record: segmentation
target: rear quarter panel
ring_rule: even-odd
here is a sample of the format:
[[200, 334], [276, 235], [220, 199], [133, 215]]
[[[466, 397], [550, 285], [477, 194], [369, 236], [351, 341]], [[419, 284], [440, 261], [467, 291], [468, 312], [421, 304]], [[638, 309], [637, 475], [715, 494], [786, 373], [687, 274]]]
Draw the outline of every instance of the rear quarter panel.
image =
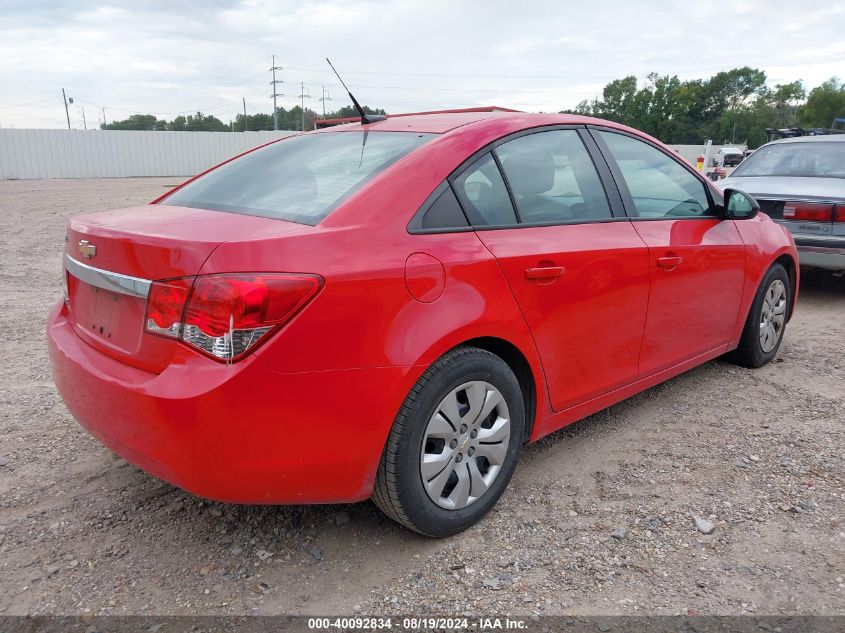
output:
[[[355, 404], [381, 414], [374, 421], [382, 446], [393, 420], [408, 392], [428, 366], [448, 350], [473, 338], [494, 337], [508, 341], [522, 352], [531, 366], [537, 387], [536, 402], [547, 403], [545, 381], [530, 333], [496, 261], [473, 232], [430, 235], [409, 235], [404, 229], [398, 234], [388, 227], [350, 227], [324, 230], [308, 236], [291, 236], [283, 239], [221, 244], [205, 263], [202, 272], [272, 271], [318, 273], [326, 280], [320, 294], [274, 338], [255, 352], [264, 366], [280, 379], [292, 374], [390, 367], [404, 367], [401, 384], [366, 390], [359, 397], [371, 400]], [[412, 253], [424, 253], [439, 260], [443, 267], [443, 291], [434, 301], [419, 301], [410, 294], [405, 274], [406, 262]]]

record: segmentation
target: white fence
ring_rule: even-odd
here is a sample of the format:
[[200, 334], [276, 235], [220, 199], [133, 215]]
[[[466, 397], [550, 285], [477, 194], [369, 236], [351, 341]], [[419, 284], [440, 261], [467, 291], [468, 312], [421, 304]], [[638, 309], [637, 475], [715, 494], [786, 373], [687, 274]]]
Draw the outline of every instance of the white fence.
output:
[[[0, 179], [81, 178], [154, 176], [190, 176], [239, 153], [268, 142], [295, 133], [290, 131], [235, 132], [177, 132], [157, 131], [0, 129]], [[703, 153], [705, 147], [694, 145], [672, 145], [674, 150], [695, 165], [696, 156]], [[720, 146], [713, 145], [711, 156], [715, 156]]]
[[268, 142], [295, 133], [290, 131], [232, 132], [171, 132], [163, 131], [0, 129], [0, 179], [81, 178], [152, 176], [191, 176], [244, 151]]

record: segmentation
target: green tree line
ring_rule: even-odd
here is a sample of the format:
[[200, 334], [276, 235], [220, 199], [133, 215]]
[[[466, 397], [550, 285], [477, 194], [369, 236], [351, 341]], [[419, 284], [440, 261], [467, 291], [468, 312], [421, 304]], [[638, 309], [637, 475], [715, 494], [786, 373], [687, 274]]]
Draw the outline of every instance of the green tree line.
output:
[[[247, 114], [244, 126], [244, 114], [238, 114], [236, 118], [226, 123], [213, 115], [198, 113], [185, 116], [181, 115], [169, 121], [158, 119], [154, 114], [134, 114], [125, 119], [101, 125], [101, 129], [114, 130], [200, 131], [247, 131], [274, 130], [272, 113]], [[302, 130], [303, 112], [301, 107], [295, 106], [289, 109], [283, 107], [277, 108], [278, 130]], [[326, 118], [335, 118], [357, 116], [357, 112], [351, 105], [326, 114]], [[304, 114], [305, 130], [313, 129], [315, 119], [323, 118], [312, 110], [306, 108]], [[387, 114], [383, 109], [374, 109], [363, 105], [365, 112], [372, 114]]]
[[768, 86], [765, 71], [744, 67], [718, 73], [710, 78], [682, 81], [676, 76], [650, 74], [642, 86], [633, 75], [612, 81], [604, 87], [601, 97], [583, 101], [573, 110], [564, 111], [612, 120], [644, 131], [666, 143], [683, 144], [698, 144], [709, 138], [718, 143], [746, 143], [753, 148], [767, 142], [765, 129], [800, 126], [807, 128], [830, 128], [835, 117], [845, 117], [845, 83], [834, 77], [807, 93], [801, 81]]

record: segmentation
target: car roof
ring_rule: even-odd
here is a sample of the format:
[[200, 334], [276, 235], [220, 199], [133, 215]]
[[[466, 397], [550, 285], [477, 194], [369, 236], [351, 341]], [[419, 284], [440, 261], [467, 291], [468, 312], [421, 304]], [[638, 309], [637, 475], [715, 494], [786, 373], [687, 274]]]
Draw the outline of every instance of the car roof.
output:
[[627, 129], [621, 125], [595, 118], [569, 114], [535, 114], [494, 109], [487, 111], [430, 113], [432, 114], [391, 115], [385, 120], [367, 124], [353, 123], [320, 129], [318, 133], [333, 132], [387, 131], [392, 132], [401, 131], [442, 134], [470, 125], [477, 129], [488, 124], [492, 126], [508, 123], [517, 126], [523, 123], [526, 128], [544, 125], [560, 125], [571, 124], [584, 125], [589, 123]]
[[796, 143], [807, 142], [831, 142], [829, 141], [845, 142], [845, 134], [822, 134], [824, 135], [802, 136], [785, 138], [772, 141], [768, 144]]

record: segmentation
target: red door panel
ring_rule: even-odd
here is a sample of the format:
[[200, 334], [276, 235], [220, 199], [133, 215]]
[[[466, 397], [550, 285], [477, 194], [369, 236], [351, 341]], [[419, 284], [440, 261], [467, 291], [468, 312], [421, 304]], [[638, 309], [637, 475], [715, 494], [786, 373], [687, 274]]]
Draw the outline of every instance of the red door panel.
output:
[[638, 356], [644, 327], [649, 287], [649, 260], [647, 248], [628, 221], [479, 231], [478, 236], [497, 258], [532, 332], [543, 364], [553, 409], [560, 410], [636, 379], [638, 372]]
[[647, 375], [676, 364], [730, 341], [736, 324], [743, 287], [745, 259], [744, 246], [733, 221], [714, 218], [635, 221], [632, 225], [649, 248], [651, 284], [648, 312], [640, 357], [640, 373]]

